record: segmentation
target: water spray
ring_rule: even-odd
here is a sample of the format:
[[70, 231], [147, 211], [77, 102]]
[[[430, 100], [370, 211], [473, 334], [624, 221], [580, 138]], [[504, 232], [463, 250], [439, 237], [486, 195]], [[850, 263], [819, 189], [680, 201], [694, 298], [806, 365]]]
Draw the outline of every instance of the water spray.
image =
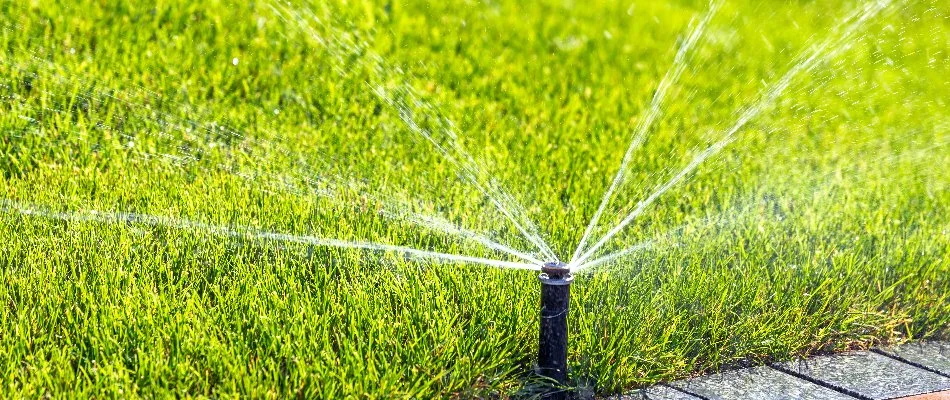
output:
[[567, 315], [569, 310], [570, 294], [570, 287], [573, 277], [567, 264], [559, 262], [548, 262], [543, 265], [539, 277], [541, 285], [541, 298], [539, 352], [538, 359], [538, 374], [556, 383], [556, 387], [543, 395], [543, 399], [558, 400], [567, 398], [567, 391], [563, 388], [567, 383], [568, 378], [567, 363]]

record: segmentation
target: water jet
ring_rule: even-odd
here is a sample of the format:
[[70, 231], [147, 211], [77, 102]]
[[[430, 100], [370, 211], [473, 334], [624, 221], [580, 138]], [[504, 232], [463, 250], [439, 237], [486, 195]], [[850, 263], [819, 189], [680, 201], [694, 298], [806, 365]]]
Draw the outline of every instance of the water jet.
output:
[[570, 285], [573, 281], [573, 277], [567, 264], [555, 261], [546, 263], [542, 266], [539, 278], [541, 285], [541, 305], [539, 331], [538, 371], [539, 375], [555, 383], [555, 387], [543, 395], [544, 399], [558, 400], [567, 398], [567, 393], [562, 387], [567, 384], [568, 375], [567, 370], [567, 315], [569, 310], [570, 294]]

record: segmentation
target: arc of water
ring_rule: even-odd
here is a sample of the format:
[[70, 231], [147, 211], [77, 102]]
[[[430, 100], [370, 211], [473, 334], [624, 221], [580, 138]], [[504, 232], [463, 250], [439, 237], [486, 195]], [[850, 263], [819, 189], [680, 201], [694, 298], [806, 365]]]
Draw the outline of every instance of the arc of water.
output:
[[574, 268], [575, 271], [580, 271], [591, 268], [611, 262], [637, 252], [648, 249], [654, 245], [654, 241], [645, 241], [629, 247], [625, 249], [587, 262]]
[[700, 153], [682, 170], [662, 185], [648, 197], [637, 204], [636, 208], [594, 245], [571, 264], [581, 265], [618, 233], [627, 226], [660, 196], [682, 180], [708, 158], [718, 153], [735, 139], [735, 134], [784, 92], [784, 91], [800, 73], [812, 70], [823, 57], [830, 57], [837, 53], [841, 48], [829, 50], [834, 45], [846, 40], [865, 22], [889, 5], [890, 0], [879, 0], [871, 2], [851, 13], [833, 29], [833, 33], [817, 45], [812, 47], [796, 59], [801, 61], [796, 63], [754, 103], [745, 109], [732, 127], [728, 129], [723, 138]]
[[[442, 218], [406, 210], [403, 205], [369, 193], [362, 193], [366, 196], [382, 204], [384, 208], [380, 210], [380, 215], [391, 220], [411, 223], [417, 226], [430, 229], [479, 244], [487, 248], [513, 256], [536, 265], [540, 265], [544, 263], [532, 255], [516, 249], [483, 234], [460, 227]], [[334, 178], [334, 182], [324, 182], [330, 187], [324, 192], [317, 192], [319, 196], [330, 197], [341, 190], [339, 186], [347, 186], [351, 187], [355, 185], [341, 185], [339, 181]], [[284, 189], [301, 196], [307, 192], [291, 184], [277, 179], [276, 183]], [[247, 176], [230, 171], [230, 173], [251, 181], [256, 181], [256, 176]], [[218, 168], [225, 170], [222, 166]]]
[[[456, 169], [459, 175], [487, 197], [496, 209], [502, 213], [527, 240], [537, 247], [544, 257], [554, 260], [559, 260], [557, 256], [539, 233], [537, 226], [526, 213], [521, 205], [499, 184], [492, 179], [485, 179], [486, 174], [475, 160], [465, 149], [459, 141], [454, 124], [435, 110], [431, 105], [421, 100], [412, 88], [405, 84], [399, 92], [400, 96], [393, 96], [380, 85], [367, 82], [374, 94], [398, 112], [399, 117], [410, 130], [426, 139], [437, 151], [440, 155]], [[272, 3], [271, 8], [285, 21], [294, 23], [313, 39], [325, 47], [341, 63], [333, 67], [341, 74], [347, 74], [343, 67], [346, 63], [341, 53], [363, 56], [373, 62], [377, 72], [386, 72], [385, 61], [382, 57], [356, 42], [350, 36], [336, 35], [328, 37], [319, 34], [307, 21], [311, 21], [329, 29], [333, 29], [318, 16], [311, 12], [306, 17], [284, 5]], [[439, 133], [447, 139], [448, 145], [442, 143], [434, 137], [435, 133], [419, 124], [413, 108], [421, 108], [433, 113], [437, 117]]]
[[[483, 234], [460, 227], [443, 218], [419, 213], [408, 210], [406, 205], [390, 200], [390, 197], [381, 197], [365, 192], [361, 194], [378, 202], [384, 207], [378, 212], [384, 217], [394, 221], [408, 222], [417, 226], [430, 229], [479, 244], [487, 248], [514, 256], [533, 264], [540, 265], [544, 263], [532, 255], [514, 248]], [[328, 188], [315, 194], [325, 197], [331, 197], [340, 191], [342, 187], [349, 187], [358, 190], [352, 182], [347, 182], [337, 178], [331, 178], [332, 181], [324, 181]], [[306, 194], [305, 190], [280, 179], [275, 179], [276, 183], [282, 188], [300, 196]], [[257, 175], [252, 176], [235, 172], [219, 165], [219, 169], [252, 182], [256, 181]], [[152, 156], [164, 159], [171, 157], [163, 154], [142, 153], [148, 156]], [[273, 178], [281, 178], [278, 174], [268, 174]], [[303, 165], [310, 166], [305, 162], [301, 161]], [[173, 165], [176, 160], [172, 159]]]
[[[390, 96], [381, 87], [377, 87], [375, 91], [378, 97], [397, 110], [400, 118], [409, 129], [423, 137], [437, 150], [439, 154], [456, 168], [460, 176], [467, 181], [488, 198], [491, 203], [513, 224], [526, 239], [537, 247], [543, 255], [551, 260], [558, 260], [557, 256], [540, 235], [537, 227], [532, 220], [528, 217], [519, 203], [495, 181], [481, 178], [485, 175], [477, 163], [455, 138], [457, 137], [450, 125], [441, 127], [447, 130], [446, 135], [451, 137], [449, 148], [434, 138], [430, 129], [421, 126], [416, 120], [415, 114], [410, 107], [401, 99]], [[406, 90], [405, 95], [410, 96], [417, 106], [424, 106], [421, 102], [410, 90]]]
[[386, 215], [393, 214], [392, 218], [404, 220], [415, 223], [422, 226], [431, 227], [437, 230], [450, 234], [454, 234], [473, 241], [491, 249], [505, 253], [522, 259], [536, 265], [542, 265], [544, 262], [531, 255], [493, 240], [482, 234], [461, 228], [453, 224], [448, 221], [422, 214], [410, 212], [400, 214], [396, 214], [384, 211]]
[[[632, 254], [645, 250], [656, 247], [661, 241], [676, 235], [690, 227], [719, 228], [730, 226], [738, 222], [740, 218], [748, 214], [759, 206], [766, 205], [766, 202], [755, 201], [732, 211], [718, 216], [714, 221], [712, 217], [703, 218], [702, 222], [686, 224], [680, 226], [652, 239], [642, 241], [624, 249], [586, 262], [573, 269], [578, 272], [615, 261]], [[920, 149], [894, 154], [890, 154], [868, 160], [867, 164], [875, 164], [884, 166], [889, 165], [899, 160], [916, 160], [931, 150], [950, 145], [950, 141], [941, 141]], [[805, 190], [810, 191], [826, 186], [831, 180], [836, 171], [832, 171], [823, 175]], [[674, 246], [681, 244], [681, 240], [677, 239], [673, 242]], [[851, 169], [856, 169], [858, 165], [851, 165]], [[897, 137], [905, 137], [910, 135], [903, 135]]]
[[379, 252], [402, 253], [413, 258], [466, 263], [506, 268], [539, 270], [539, 266], [517, 262], [504, 261], [461, 255], [416, 249], [411, 247], [391, 245], [365, 241], [346, 241], [307, 235], [296, 235], [262, 230], [245, 226], [222, 226], [182, 219], [145, 214], [88, 210], [83, 213], [52, 212], [4, 198], [0, 203], [0, 211], [34, 217], [74, 222], [121, 223], [136, 223], [151, 226], [158, 226], [182, 230], [199, 230], [215, 236], [238, 238], [248, 238], [262, 240], [303, 244], [324, 247], [367, 250]]
[[[485, 235], [459, 227], [442, 218], [406, 211], [398, 211], [384, 210], [383, 215], [390, 219], [405, 221], [478, 243], [488, 248], [520, 258], [533, 264], [543, 264], [536, 257], [497, 241]], [[229, 135], [256, 145], [267, 153], [274, 149], [282, 155], [292, 159], [292, 154], [287, 150], [279, 147], [276, 141], [251, 137], [222, 125], [216, 125]], [[164, 112], [148, 109], [160, 118], [156, 122], [166, 128], [186, 132], [185, 126], [189, 124], [203, 126], [208, 124], [197, 120], [180, 118]], [[143, 109], [140, 105], [127, 101], [112, 93], [103, 93], [97, 90], [97, 94], [114, 100], [131, 109]], [[181, 161], [182, 157], [161, 153], [140, 152], [141, 155], [170, 161], [175, 164]], [[392, 210], [398, 210], [406, 208], [404, 204], [398, 204], [387, 197], [371, 196]], [[314, 169], [311, 164], [302, 159], [297, 159], [294, 163], [303, 170], [302, 175], [310, 175]], [[255, 181], [257, 176], [251, 176], [233, 171], [220, 164], [218, 169], [250, 181]], [[277, 181], [283, 189], [302, 195], [300, 190], [287, 182]], [[327, 182], [333, 186], [342, 186], [340, 179], [331, 178], [334, 182]], [[67, 78], [56, 72], [54, 76], [63, 81]], [[43, 93], [54, 96], [57, 94], [41, 88]], [[93, 100], [86, 95], [79, 94], [80, 99]], [[198, 149], [189, 149], [202, 155], [205, 151]], [[81, 83], [85, 82], [82, 78], [71, 77]], [[36, 62], [46, 62], [41, 59], [33, 57]], [[190, 154], [185, 157], [194, 158], [196, 154]], [[50, 112], [61, 113], [53, 108]], [[320, 193], [320, 195], [326, 196], [330, 193]], [[105, 128], [111, 130], [111, 126]]]
[[646, 240], [641, 241], [633, 245], [619, 251], [593, 259], [575, 267], [575, 271], [580, 271], [597, 266], [609, 263], [635, 253], [655, 247], [666, 241], [672, 240], [671, 246], [678, 246], [683, 242], [677, 239], [675, 240], [671, 239], [691, 227], [707, 229], [724, 227], [738, 222], [740, 217], [746, 215], [756, 207], [763, 204], [761, 201], [753, 201], [739, 207], [719, 214], [707, 216], [697, 221], [684, 223], [673, 229], [669, 229], [663, 233]]
[[686, 67], [689, 53], [702, 36], [706, 27], [721, 6], [721, 0], [711, 2], [705, 14], [695, 26], [677, 51], [671, 67], [664, 76], [657, 87], [646, 111], [635, 127], [633, 136], [613, 180], [603, 196], [600, 204], [587, 226], [579, 243], [571, 258], [571, 263], [574, 264], [586, 245], [615, 192], [624, 181], [627, 176], [628, 166], [632, 159], [635, 152], [644, 142], [647, 134], [655, 121], [660, 116], [663, 103], [671, 86], [675, 84]]

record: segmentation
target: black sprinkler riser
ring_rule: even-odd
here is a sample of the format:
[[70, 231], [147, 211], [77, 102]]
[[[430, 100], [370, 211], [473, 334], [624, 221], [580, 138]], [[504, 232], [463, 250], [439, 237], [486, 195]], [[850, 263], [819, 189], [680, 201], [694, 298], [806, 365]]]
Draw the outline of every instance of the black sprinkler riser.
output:
[[[573, 279], [566, 264], [558, 262], [545, 263], [539, 278], [541, 285], [541, 295], [540, 330], [538, 365], [540, 375], [556, 382], [560, 386], [566, 385], [568, 380], [567, 361], [567, 318], [570, 300], [570, 285]], [[558, 400], [567, 398], [567, 392], [559, 389], [554, 389], [544, 395], [544, 399]]]

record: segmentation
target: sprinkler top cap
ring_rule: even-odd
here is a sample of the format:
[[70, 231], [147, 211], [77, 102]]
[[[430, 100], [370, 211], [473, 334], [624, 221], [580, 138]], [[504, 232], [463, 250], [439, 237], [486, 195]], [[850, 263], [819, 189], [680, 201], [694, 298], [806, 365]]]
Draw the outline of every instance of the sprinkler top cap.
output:
[[570, 276], [570, 269], [567, 264], [557, 261], [551, 261], [553, 262], [548, 262], [542, 265], [541, 272], [546, 275], [551, 279], [563, 279]]

